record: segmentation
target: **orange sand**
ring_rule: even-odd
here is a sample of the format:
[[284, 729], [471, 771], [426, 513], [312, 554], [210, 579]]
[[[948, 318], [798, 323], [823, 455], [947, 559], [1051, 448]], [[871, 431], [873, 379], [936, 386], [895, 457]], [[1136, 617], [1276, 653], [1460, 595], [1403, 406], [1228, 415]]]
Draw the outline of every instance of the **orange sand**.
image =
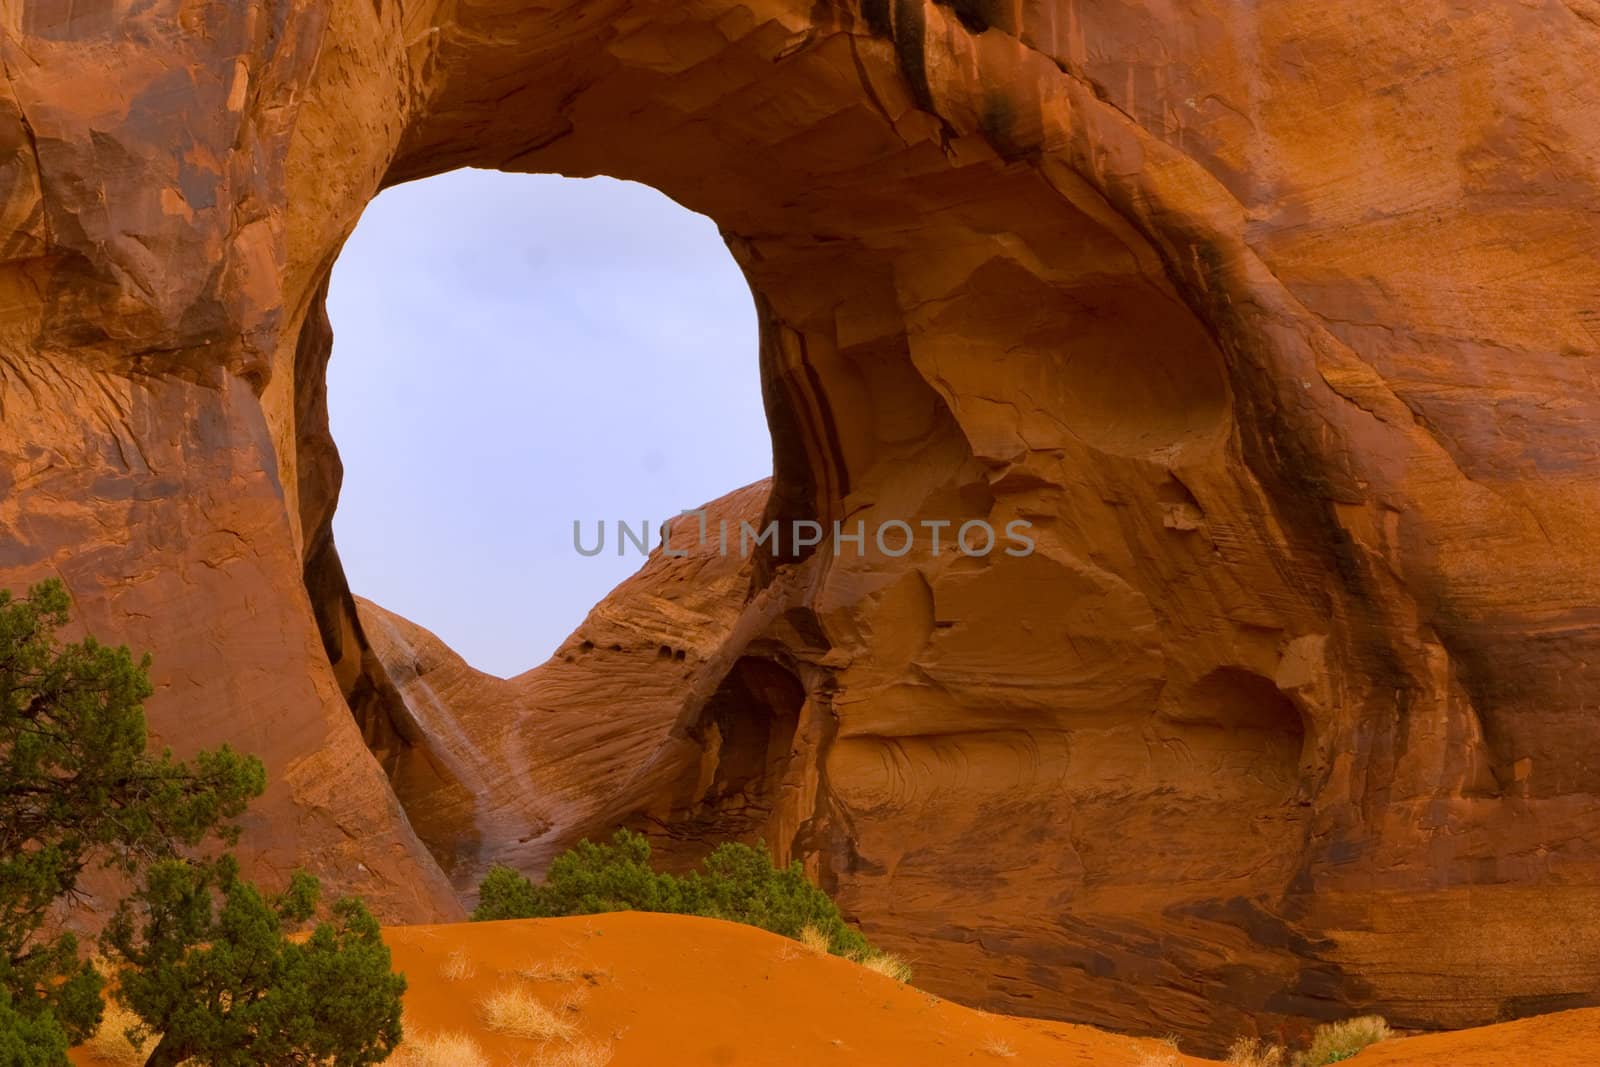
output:
[[[495, 1067], [542, 1067], [557, 1063], [567, 1044], [509, 1037], [490, 1031], [481, 1019], [481, 1002], [498, 989], [523, 987], [578, 1027], [572, 1045], [610, 1053], [609, 1067], [937, 1067], [972, 1064], [1005, 1067], [1206, 1067], [1214, 1062], [1183, 1056], [1165, 1060], [1166, 1047], [1155, 1041], [1110, 1034], [1085, 1027], [986, 1014], [953, 1004], [845, 961], [812, 953], [795, 942], [744, 926], [692, 917], [621, 913], [580, 918], [391, 928], [384, 932], [397, 966], [409, 979], [405, 1010], [408, 1035], [447, 1031], [468, 1033]], [[1562, 1013], [1479, 1029], [1395, 1040], [1375, 1046], [1348, 1062], [1366, 1067], [1588, 1067], [1600, 1042], [1600, 1008]], [[101, 1062], [75, 1051], [73, 1061], [85, 1067]]]
[[1363, 1067], [1587, 1067], [1596, 1061], [1595, 1049], [1600, 1048], [1600, 1009], [1581, 1009], [1545, 1015], [1487, 1027], [1393, 1040], [1374, 1046], [1348, 1062]]
[[[497, 988], [527, 982], [551, 1007], [576, 990], [583, 999], [572, 1016], [582, 1029], [582, 1039], [611, 1045], [611, 1067], [826, 1067], [940, 1067], [945, 1064], [1038, 1065], [1042, 1067], [1137, 1067], [1143, 1052], [1163, 1049], [1159, 1043], [1103, 1033], [1090, 1028], [993, 1016], [958, 1006], [840, 959], [812, 953], [793, 941], [749, 927], [693, 917], [621, 913], [569, 919], [399, 928], [386, 931], [396, 962], [412, 985], [406, 999], [408, 1026], [414, 1030], [470, 1030], [494, 1062], [540, 1064], [540, 1043], [494, 1035], [477, 1022], [477, 1003]], [[568, 981], [526, 981], [517, 971], [540, 966], [568, 966], [584, 973]], [[459, 947], [475, 966], [476, 974], [453, 982], [440, 974]]]

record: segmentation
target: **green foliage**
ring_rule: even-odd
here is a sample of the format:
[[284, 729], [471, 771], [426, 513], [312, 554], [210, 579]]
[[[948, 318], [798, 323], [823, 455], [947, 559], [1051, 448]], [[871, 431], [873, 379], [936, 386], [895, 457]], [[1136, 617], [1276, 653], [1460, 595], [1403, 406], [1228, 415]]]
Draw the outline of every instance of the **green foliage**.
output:
[[555, 917], [627, 910], [699, 914], [687, 899], [685, 881], [668, 874], [657, 873], [650, 865], [651, 848], [644, 837], [621, 830], [610, 844], [596, 844], [585, 840], [553, 861], [543, 886], [535, 886], [511, 868], [494, 867], [480, 886], [480, 902], [474, 914], [475, 919]]
[[808, 925], [827, 935], [832, 953], [859, 959], [877, 955], [864, 937], [845, 923], [832, 899], [806, 879], [798, 863], [777, 869], [766, 849], [724, 842], [706, 860], [702, 869], [681, 877], [655, 871], [650, 865], [651, 849], [644, 836], [621, 829], [607, 845], [585, 841], [553, 861], [543, 885], [535, 885], [511, 868], [494, 867], [482, 883], [474, 920], [551, 917], [629, 910], [697, 915], [743, 923], [796, 939]]
[[67, 1046], [91, 1035], [103, 1014], [102, 978], [80, 955], [73, 935], [44, 932], [49, 909], [75, 896], [82, 873], [96, 860], [144, 882], [140, 890], [121, 904], [101, 943], [120, 968], [117, 994], [140, 1018], [139, 1040], [162, 1034], [148, 1063], [161, 1067], [189, 1058], [223, 1067], [312, 1063], [348, 1067], [380, 1062], [399, 1043], [402, 976], [394, 975], [376, 923], [357, 900], [341, 900], [305, 940], [291, 941], [283, 927], [308, 921], [316, 911], [316, 880], [297, 874], [284, 894], [268, 898], [242, 879], [231, 856], [207, 864], [181, 858], [208, 840], [236, 841], [235, 820], [265, 787], [262, 763], [224, 747], [184, 762], [149, 752], [142, 703], [151, 693], [148, 657], [136, 662], [126, 648], [107, 648], [91, 638], [65, 645], [55, 635], [68, 621], [69, 600], [61, 582], [49, 580], [19, 599], [0, 590], [0, 1067], [65, 1067]]
[[49, 1011], [25, 1015], [17, 1011], [7, 990], [0, 985], [0, 1065], [7, 1067], [65, 1067], [69, 1062], [67, 1058], [68, 1037]]
[[704, 861], [705, 875], [690, 875], [701, 895], [701, 914], [746, 923], [795, 939], [804, 928], [811, 925], [829, 937], [830, 952], [858, 959], [874, 953], [865, 937], [845, 923], [835, 903], [822, 890], [808, 881], [797, 861], [784, 868], [775, 868], [768, 850], [735, 843], [723, 843]]
[[54, 633], [66, 624], [70, 602], [62, 583], [53, 579], [33, 587], [23, 599], [0, 589], [0, 988], [18, 1025], [43, 1026], [50, 1016], [70, 1040], [80, 1040], [94, 1030], [102, 1010], [99, 976], [79, 958], [71, 935], [45, 936], [40, 932], [51, 907], [74, 894], [81, 874], [94, 859], [129, 873], [215, 834], [226, 837], [235, 832], [229, 824], [265, 786], [260, 761], [221, 748], [187, 763], [147, 751], [142, 701], [151, 694], [147, 657], [136, 662], [127, 649], [102, 646], [92, 638], [63, 645]]
[[353, 1067], [382, 1062], [399, 1043], [404, 977], [390, 972], [390, 955], [375, 920], [358, 900], [347, 898], [334, 905], [331, 920], [319, 923], [306, 940], [287, 939], [284, 926], [304, 923], [315, 914], [320, 887], [310, 875], [296, 874], [285, 893], [267, 898], [241, 877], [231, 855], [208, 864], [169, 860], [150, 867], [143, 889], [123, 903], [101, 939], [110, 957], [126, 965], [119, 977], [118, 998], [143, 1021], [145, 1030], [132, 1035], [137, 1042], [156, 1032], [162, 1035], [149, 1061], [150, 1067], [165, 1067], [191, 1058], [214, 1067], [252, 1067], [259, 1064], [312, 1064]]

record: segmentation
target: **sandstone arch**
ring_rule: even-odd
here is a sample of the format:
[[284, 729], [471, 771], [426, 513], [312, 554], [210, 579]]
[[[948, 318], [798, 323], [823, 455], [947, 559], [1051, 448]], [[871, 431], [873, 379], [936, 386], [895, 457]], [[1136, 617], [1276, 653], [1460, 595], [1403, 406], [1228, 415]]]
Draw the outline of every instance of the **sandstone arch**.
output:
[[[248, 839], [262, 870], [306, 860], [401, 918], [452, 914], [459, 905], [414, 825], [464, 873], [491, 856], [533, 866], [570, 836], [634, 817], [678, 788], [697, 751], [684, 732], [741, 656], [782, 659], [806, 691], [789, 766], [801, 768], [779, 840], [802, 855], [879, 940], [917, 956], [931, 987], [997, 1007], [1201, 1036], [1373, 1007], [1401, 1025], [1456, 1025], [1597, 999], [1596, 904], [1593, 690], [1597, 458], [1592, 447], [1597, 144], [1583, 73], [1596, 31], [1580, 2], [1456, 13], [1446, 4], [1374, 5], [1335, 27], [1310, 3], [1172, 11], [1155, 3], [689, 2], [418, 3], [312, 0], [211, 7], [43, 2], [5, 9], [0, 94], [0, 411], [0, 579], [65, 575], [97, 631], [154, 648], [162, 688], [150, 712], [167, 741], [231, 740], [269, 753], [276, 783]], [[363, 205], [382, 185], [464, 165], [632, 177], [716, 218], [757, 294], [777, 477], [718, 503], [731, 516], [1032, 519], [1041, 549], [1020, 567], [947, 558], [658, 561], [601, 606], [542, 676], [505, 691], [456, 675], [445, 702], [469, 745], [420, 730], [384, 657], [425, 635], [381, 642], [346, 591], [328, 532], [338, 467], [321, 412], [321, 284]], [[1261, 865], [1160, 862], [1171, 771], [1152, 753], [1151, 716], [1219, 670], [1269, 682], [1304, 722], [1291, 825]], [[431, 768], [390, 784], [361, 734], [391, 765]], [[470, 823], [459, 853], [438, 843]]]

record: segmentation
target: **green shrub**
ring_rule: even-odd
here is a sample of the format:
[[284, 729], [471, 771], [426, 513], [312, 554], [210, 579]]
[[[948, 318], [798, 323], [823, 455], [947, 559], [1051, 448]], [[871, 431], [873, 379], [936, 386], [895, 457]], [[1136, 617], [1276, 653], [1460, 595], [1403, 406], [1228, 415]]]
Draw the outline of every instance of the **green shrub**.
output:
[[267, 896], [241, 877], [231, 854], [209, 864], [170, 860], [151, 867], [145, 885], [121, 905], [101, 940], [109, 955], [122, 965], [117, 996], [139, 1019], [133, 1039], [158, 1035], [148, 1067], [167, 1067], [191, 1060], [217, 1067], [250, 1067], [257, 1064], [318, 1064], [333, 1067], [361, 1067], [383, 1061], [399, 1043], [404, 977], [390, 971], [390, 954], [376, 922], [358, 899], [346, 897], [333, 904], [332, 915], [301, 940], [288, 937], [285, 928], [307, 923], [316, 914], [320, 887], [314, 877], [296, 873], [284, 893]]
[[480, 899], [474, 919], [536, 918], [603, 913], [624, 910], [700, 914], [689, 905], [685, 880], [654, 871], [650, 865], [651, 848], [644, 837], [621, 830], [610, 844], [598, 845], [586, 840], [553, 861], [543, 886], [535, 886], [511, 868], [494, 867], [480, 885]]
[[875, 954], [865, 937], [845, 923], [835, 903], [822, 890], [808, 881], [797, 861], [783, 868], [776, 868], [766, 847], [754, 848], [736, 843], [722, 843], [704, 862], [704, 873], [694, 872], [685, 880], [690, 901], [696, 908], [694, 913], [752, 925], [796, 940], [808, 925], [829, 936], [831, 953], [855, 958]]
[[722, 843], [705, 861], [702, 869], [681, 877], [653, 870], [649, 842], [641, 835], [621, 829], [607, 845], [585, 841], [553, 861], [543, 885], [536, 885], [509, 867], [494, 867], [481, 884], [479, 903], [472, 917], [477, 921], [591, 914], [624, 910], [695, 915], [745, 923], [797, 940], [808, 926], [826, 935], [831, 953], [860, 960], [879, 955], [860, 933], [846, 924], [833, 901], [805, 877], [798, 863], [776, 868], [768, 850], [735, 843]]

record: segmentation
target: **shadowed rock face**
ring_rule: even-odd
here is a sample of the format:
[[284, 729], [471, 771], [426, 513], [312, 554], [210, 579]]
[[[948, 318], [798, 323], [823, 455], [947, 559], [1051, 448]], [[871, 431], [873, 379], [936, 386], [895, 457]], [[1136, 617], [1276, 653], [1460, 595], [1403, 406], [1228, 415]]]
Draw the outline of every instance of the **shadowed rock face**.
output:
[[[1600, 631], [1596, 358], [1600, 134], [1589, 84], [1600, 18], [1593, 0], [1517, 5], [1277, 5], [867, 0], [143, 3], [33, 0], [0, 11], [0, 583], [64, 576], [91, 629], [155, 652], [154, 732], [180, 749], [227, 740], [266, 755], [275, 784], [250, 823], [248, 858], [269, 877], [303, 862], [398, 920], [446, 917], [490, 861], [537, 868], [566, 842], [623, 823], [649, 828], [675, 863], [727, 835], [760, 836], [806, 863], [878, 942], [912, 957], [927, 987], [999, 1009], [1200, 1038], [1373, 1009], [1400, 1026], [1449, 1026], [1595, 1001], [1600, 982], [1596, 689]], [[640, 179], [718, 221], [756, 296], [776, 477], [715, 504], [728, 517], [1033, 523], [1031, 557], [817, 552], [801, 559], [658, 558], [604, 602], [550, 663], [506, 683], [474, 675], [425, 631], [350, 597], [329, 531], [340, 473], [323, 406], [326, 274], [364, 205], [381, 186], [465, 165]], [[470, 353], [441, 353], [441, 373], [471, 373]]]

